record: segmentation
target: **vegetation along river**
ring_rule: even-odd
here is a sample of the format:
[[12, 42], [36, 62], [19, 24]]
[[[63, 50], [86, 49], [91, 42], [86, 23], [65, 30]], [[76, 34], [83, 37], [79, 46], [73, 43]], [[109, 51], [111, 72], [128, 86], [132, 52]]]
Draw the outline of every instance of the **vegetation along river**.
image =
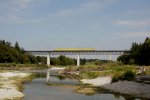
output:
[[[46, 83], [46, 79], [44, 78], [38, 78], [34, 79], [30, 82], [24, 84], [25, 86], [25, 87], [24, 91], [23, 91], [25, 95], [23, 99], [26, 100], [141, 100], [143, 99], [133, 98], [135, 97], [126, 96], [118, 94], [100, 92], [96, 94], [91, 95], [81, 94], [75, 93], [74, 90], [73, 92], [74, 88], [70, 86], [48, 86]], [[63, 79], [59, 77], [55, 76], [51, 76], [50, 80], [52, 84], [53, 83], [62, 84], [71, 85], [75, 85], [80, 83], [76, 80], [70, 79]]]

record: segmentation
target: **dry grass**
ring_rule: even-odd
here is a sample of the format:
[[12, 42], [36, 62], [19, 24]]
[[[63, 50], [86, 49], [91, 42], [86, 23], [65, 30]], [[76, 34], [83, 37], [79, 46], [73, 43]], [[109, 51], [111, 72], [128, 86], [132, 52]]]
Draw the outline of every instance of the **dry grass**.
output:
[[150, 75], [150, 66], [145, 66], [146, 72], [144, 72], [148, 75]]
[[30, 75], [26, 77], [21, 78], [23, 77], [12, 77], [8, 79], [13, 80], [13, 84], [17, 89], [17, 90], [22, 92], [24, 89], [23, 83], [24, 85], [24, 83], [32, 80], [33, 79], [32, 75]]
[[12, 99], [3, 99], [6, 100], [23, 100], [23, 98], [14, 98]]
[[77, 93], [81, 94], [92, 95], [96, 93], [96, 92], [93, 87], [80, 87], [76, 89], [75, 88], [74, 92]]

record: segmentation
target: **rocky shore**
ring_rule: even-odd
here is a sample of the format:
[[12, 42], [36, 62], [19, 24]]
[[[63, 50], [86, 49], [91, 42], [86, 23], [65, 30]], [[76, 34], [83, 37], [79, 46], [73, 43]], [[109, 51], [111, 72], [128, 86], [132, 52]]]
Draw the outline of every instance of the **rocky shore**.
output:
[[116, 82], [111, 84], [107, 84], [102, 86], [103, 88], [108, 89], [115, 92], [125, 94], [131, 95], [143, 98], [149, 98], [150, 100], [150, 84], [141, 83], [130, 81], [118, 81], [120, 82]]
[[150, 84], [141, 83], [132, 81], [120, 81], [113, 83], [111, 83], [111, 77], [97, 77], [99, 78], [91, 79], [85, 79], [81, 80], [81, 82], [91, 84], [95, 86], [103, 87], [104, 88], [112, 91], [118, 93], [130, 95], [142, 98], [146, 98], [150, 99]]

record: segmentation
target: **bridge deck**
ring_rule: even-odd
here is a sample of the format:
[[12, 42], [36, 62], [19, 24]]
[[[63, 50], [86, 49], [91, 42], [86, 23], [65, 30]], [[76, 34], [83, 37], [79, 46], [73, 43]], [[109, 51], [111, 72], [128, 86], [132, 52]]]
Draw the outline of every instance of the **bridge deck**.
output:
[[44, 55], [48, 54], [53, 55], [79, 55], [77, 54], [84, 55], [111, 55], [109, 54], [114, 55], [120, 55], [124, 54], [125, 55], [129, 55], [130, 53], [130, 51], [128, 50], [96, 50], [90, 51], [92, 50], [86, 51], [83, 50], [82, 52], [82, 50], [76, 51], [77, 50], [73, 51], [74, 50], [68, 51], [45, 51], [39, 50], [37, 51], [25, 51], [27, 52], [36, 55], [34, 54], [40, 55]]

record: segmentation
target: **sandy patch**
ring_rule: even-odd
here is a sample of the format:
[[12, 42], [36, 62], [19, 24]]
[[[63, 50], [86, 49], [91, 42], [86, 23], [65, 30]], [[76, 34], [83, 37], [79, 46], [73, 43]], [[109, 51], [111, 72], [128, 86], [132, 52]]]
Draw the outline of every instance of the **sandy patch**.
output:
[[110, 84], [112, 79], [112, 78], [108, 76], [109, 77], [98, 77], [94, 79], [82, 79], [81, 82], [91, 84], [95, 86], [101, 86], [106, 84]]
[[4, 100], [2, 99], [7, 98], [9, 99], [23, 97], [24, 96], [23, 93], [20, 92], [15, 89], [10, 88], [8, 89], [5, 88], [3, 89], [4, 88], [0, 89], [0, 100]]
[[7, 77], [5, 78], [10, 77], [17, 77], [17, 76], [21, 77], [25, 77], [29, 75], [28, 73], [23, 73], [16, 71], [12, 72], [10, 72], [0, 73], [1, 78], [2, 77]]
[[64, 67], [53, 67], [49, 70], [64, 70], [66, 68]]

